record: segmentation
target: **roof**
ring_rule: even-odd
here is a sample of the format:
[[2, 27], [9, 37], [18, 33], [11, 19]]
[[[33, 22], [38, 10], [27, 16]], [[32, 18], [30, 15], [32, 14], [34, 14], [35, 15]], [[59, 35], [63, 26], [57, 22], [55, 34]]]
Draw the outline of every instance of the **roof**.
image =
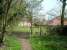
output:
[[[53, 19], [57, 19], [61, 20], [61, 18], [62, 17], [58, 16], [50, 20], [49, 21], [49, 22], [55, 20]], [[64, 18], [64, 20], [67, 20], [67, 18]]]
[[54, 21], [52, 20], [59, 19], [60, 20], [61, 19], [60, 16], [58, 16], [48, 21], [49, 22]]

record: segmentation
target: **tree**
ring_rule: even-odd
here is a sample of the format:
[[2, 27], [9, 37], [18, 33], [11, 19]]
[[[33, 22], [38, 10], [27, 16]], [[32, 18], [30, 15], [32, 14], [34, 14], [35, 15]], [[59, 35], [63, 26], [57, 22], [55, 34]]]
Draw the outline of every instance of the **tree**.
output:
[[[9, 25], [10, 27], [13, 26], [15, 22], [21, 21], [22, 17], [27, 16], [29, 17], [29, 15], [32, 22], [32, 16], [33, 14], [31, 14], [32, 12], [33, 7], [37, 7], [36, 5], [40, 5], [38, 4], [39, 2], [37, 1], [37, 3], [36, 4], [32, 4], [32, 2], [31, 2], [31, 4], [29, 4], [29, 3], [31, 0], [29, 2], [27, 2], [27, 0], [26, 1], [25, 0], [0, 0], [0, 20], [1, 22], [0, 22], [0, 26], [1, 28], [0, 28], [1, 29], [0, 32], [1, 32], [1, 35], [0, 35], [0, 45], [3, 44], [4, 35], [6, 33], [6, 30]], [[31, 7], [30, 5], [32, 4], [33, 6]], [[31, 11], [29, 11], [30, 9], [31, 8]], [[36, 2], [36, 0], [35, 1], [34, 3]], [[34, 1], [34, 0], [31, 1]], [[27, 9], [29, 9], [27, 10]], [[27, 2], [27, 3], [26, 2]], [[28, 3], [28, 4], [27, 4]], [[35, 6], [34, 6], [35, 5]], [[30, 6], [30, 7], [29, 6]], [[31, 24], [32, 24], [32, 23]]]
[[[62, 7], [61, 18], [61, 26], [64, 26], [64, 16], [66, 12], [65, 11], [66, 4], [66, 0], [60, 0], [61, 3], [62, 1]], [[52, 8], [54, 9], [50, 10], [51, 11], [47, 13], [52, 16], [56, 16], [57, 14], [58, 13], [56, 8]], [[50, 12], [53, 11], [52, 13]], [[56, 9], [56, 10], [55, 11], [55, 9]], [[52, 14], [53, 13], [55, 14]]]
[[66, 0], [61, 0], [62, 2], [62, 10], [61, 21], [61, 26], [64, 26], [64, 13], [66, 4]]
[[28, 15], [28, 19], [30, 19], [31, 23], [31, 35], [32, 33], [32, 21], [33, 23], [32, 18], [35, 16], [37, 16], [37, 14], [41, 9], [41, 4], [43, 0], [27, 0], [29, 1], [26, 0], [27, 6], [28, 8], [27, 9], [29, 13]]
[[1, 5], [0, 10], [3, 10], [0, 12], [0, 16], [2, 20], [1, 21], [1, 26], [2, 28], [0, 40], [0, 46], [3, 42], [4, 34], [6, 30], [7, 20], [7, 15], [10, 8], [10, 7], [12, 0], [1, 0], [0, 3]]
[[[24, 3], [26, 3], [22, 0], [0, 0], [0, 22], [1, 20], [0, 25], [1, 28], [0, 29], [1, 34], [0, 32], [0, 47], [3, 43], [4, 35], [6, 33], [6, 29], [9, 25], [11, 28], [11, 24], [13, 26], [16, 21], [20, 21], [20, 20], [22, 17], [23, 16], [26, 14], [26, 7]], [[18, 18], [18, 16], [19, 16], [19, 17]]]

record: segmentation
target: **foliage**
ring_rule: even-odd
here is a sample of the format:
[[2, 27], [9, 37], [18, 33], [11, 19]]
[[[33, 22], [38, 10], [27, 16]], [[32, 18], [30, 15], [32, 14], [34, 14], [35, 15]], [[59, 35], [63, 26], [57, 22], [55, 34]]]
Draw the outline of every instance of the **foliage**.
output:
[[52, 36], [39, 37], [37, 37], [33, 38], [33, 37], [30, 39], [33, 50], [67, 50], [67, 44], [66, 46], [67, 41], [66, 37], [67, 39], [67, 37], [63, 36], [51, 35]]
[[4, 42], [5, 46], [2, 48], [0, 48], [2, 50], [21, 50], [21, 45], [18, 40], [17, 40], [15, 36], [7, 36], [6, 34]]
[[57, 33], [59, 33], [59, 35], [67, 36], [67, 26], [65, 24], [63, 27], [59, 27], [55, 30], [57, 30]]
[[53, 35], [57, 33], [56, 31], [57, 29], [56, 30], [57, 26], [55, 26], [49, 25], [48, 28], [48, 33], [51, 35]]
[[31, 38], [30, 41], [31, 45], [33, 50], [42, 50], [42, 46], [43, 48], [42, 44], [41, 37], [36, 37], [38, 38]]
[[54, 34], [61, 35], [67, 35], [66, 32], [67, 34], [66, 30], [67, 32], [67, 26], [63, 26], [62, 28], [59, 24], [59, 26], [49, 26], [48, 31], [49, 34], [52, 35], [56, 35]]
[[[0, 38], [0, 43], [3, 43], [4, 34], [6, 33], [6, 29], [8, 26], [10, 27], [16, 24], [16, 23], [18, 23], [19, 21], [21, 21], [22, 18], [22, 16], [25, 16], [26, 12], [25, 10], [26, 10], [26, 6], [25, 5], [24, 2], [22, 2], [22, 0], [19, 0], [20, 1], [16, 0], [13, 2], [13, 0], [3, 0], [0, 3], [1, 6], [0, 6], [0, 10], [2, 9], [2, 11], [0, 11], [1, 13], [0, 13], [0, 18], [1, 20], [0, 20], [1, 22], [0, 22], [0, 27], [2, 27], [0, 28], [1, 31], [0, 32], [1, 32], [1, 38]], [[16, 4], [14, 5], [14, 4]], [[2, 12], [2, 11], [4, 11]], [[3, 28], [1, 29], [1, 28]], [[13, 5], [13, 6], [12, 6]]]

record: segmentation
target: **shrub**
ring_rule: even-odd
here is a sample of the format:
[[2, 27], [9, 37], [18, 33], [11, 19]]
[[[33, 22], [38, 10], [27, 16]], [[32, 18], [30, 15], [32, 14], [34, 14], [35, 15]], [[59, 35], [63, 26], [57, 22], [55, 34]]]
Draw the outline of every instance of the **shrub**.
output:
[[58, 26], [47, 26], [49, 27], [48, 30], [48, 31], [50, 34], [51, 35], [57, 34], [58, 35], [67, 35], [67, 26], [62, 26], [64, 27]]
[[63, 36], [67, 35], [67, 26], [62, 26], [64, 27], [58, 27], [56, 32], [60, 34], [58, 35], [65, 35]]

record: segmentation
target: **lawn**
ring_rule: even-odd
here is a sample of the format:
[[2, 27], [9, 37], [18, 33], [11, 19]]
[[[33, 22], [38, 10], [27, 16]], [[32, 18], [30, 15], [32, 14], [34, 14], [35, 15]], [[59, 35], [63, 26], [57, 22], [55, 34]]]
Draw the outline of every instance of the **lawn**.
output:
[[61, 36], [44, 36], [46, 37], [41, 37], [31, 38], [30, 40], [33, 50], [67, 50], [67, 44], [66, 46], [67, 42], [67, 37]]
[[20, 43], [15, 36], [5, 36], [4, 45], [4, 47], [2, 48], [0, 48], [0, 50], [21, 50], [21, 46]]
[[[10, 32], [25, 32], [28, 33], [26, 32], [31, 33], [31, 28], [29, 27], [27, 27], [23, 26], [25, 27], [21, 26], [14, 26], [10, 28], [7, 28], [7, 31]], [[33, 37], [35, 35], [39, 35], [40, 33], [40, 28], [38, 27], [33, 26], [32, 29], [32, 31]], [[42, 34], [46, 32], [46, 31], [45, 27], [41, 26], [41, 28]]]

